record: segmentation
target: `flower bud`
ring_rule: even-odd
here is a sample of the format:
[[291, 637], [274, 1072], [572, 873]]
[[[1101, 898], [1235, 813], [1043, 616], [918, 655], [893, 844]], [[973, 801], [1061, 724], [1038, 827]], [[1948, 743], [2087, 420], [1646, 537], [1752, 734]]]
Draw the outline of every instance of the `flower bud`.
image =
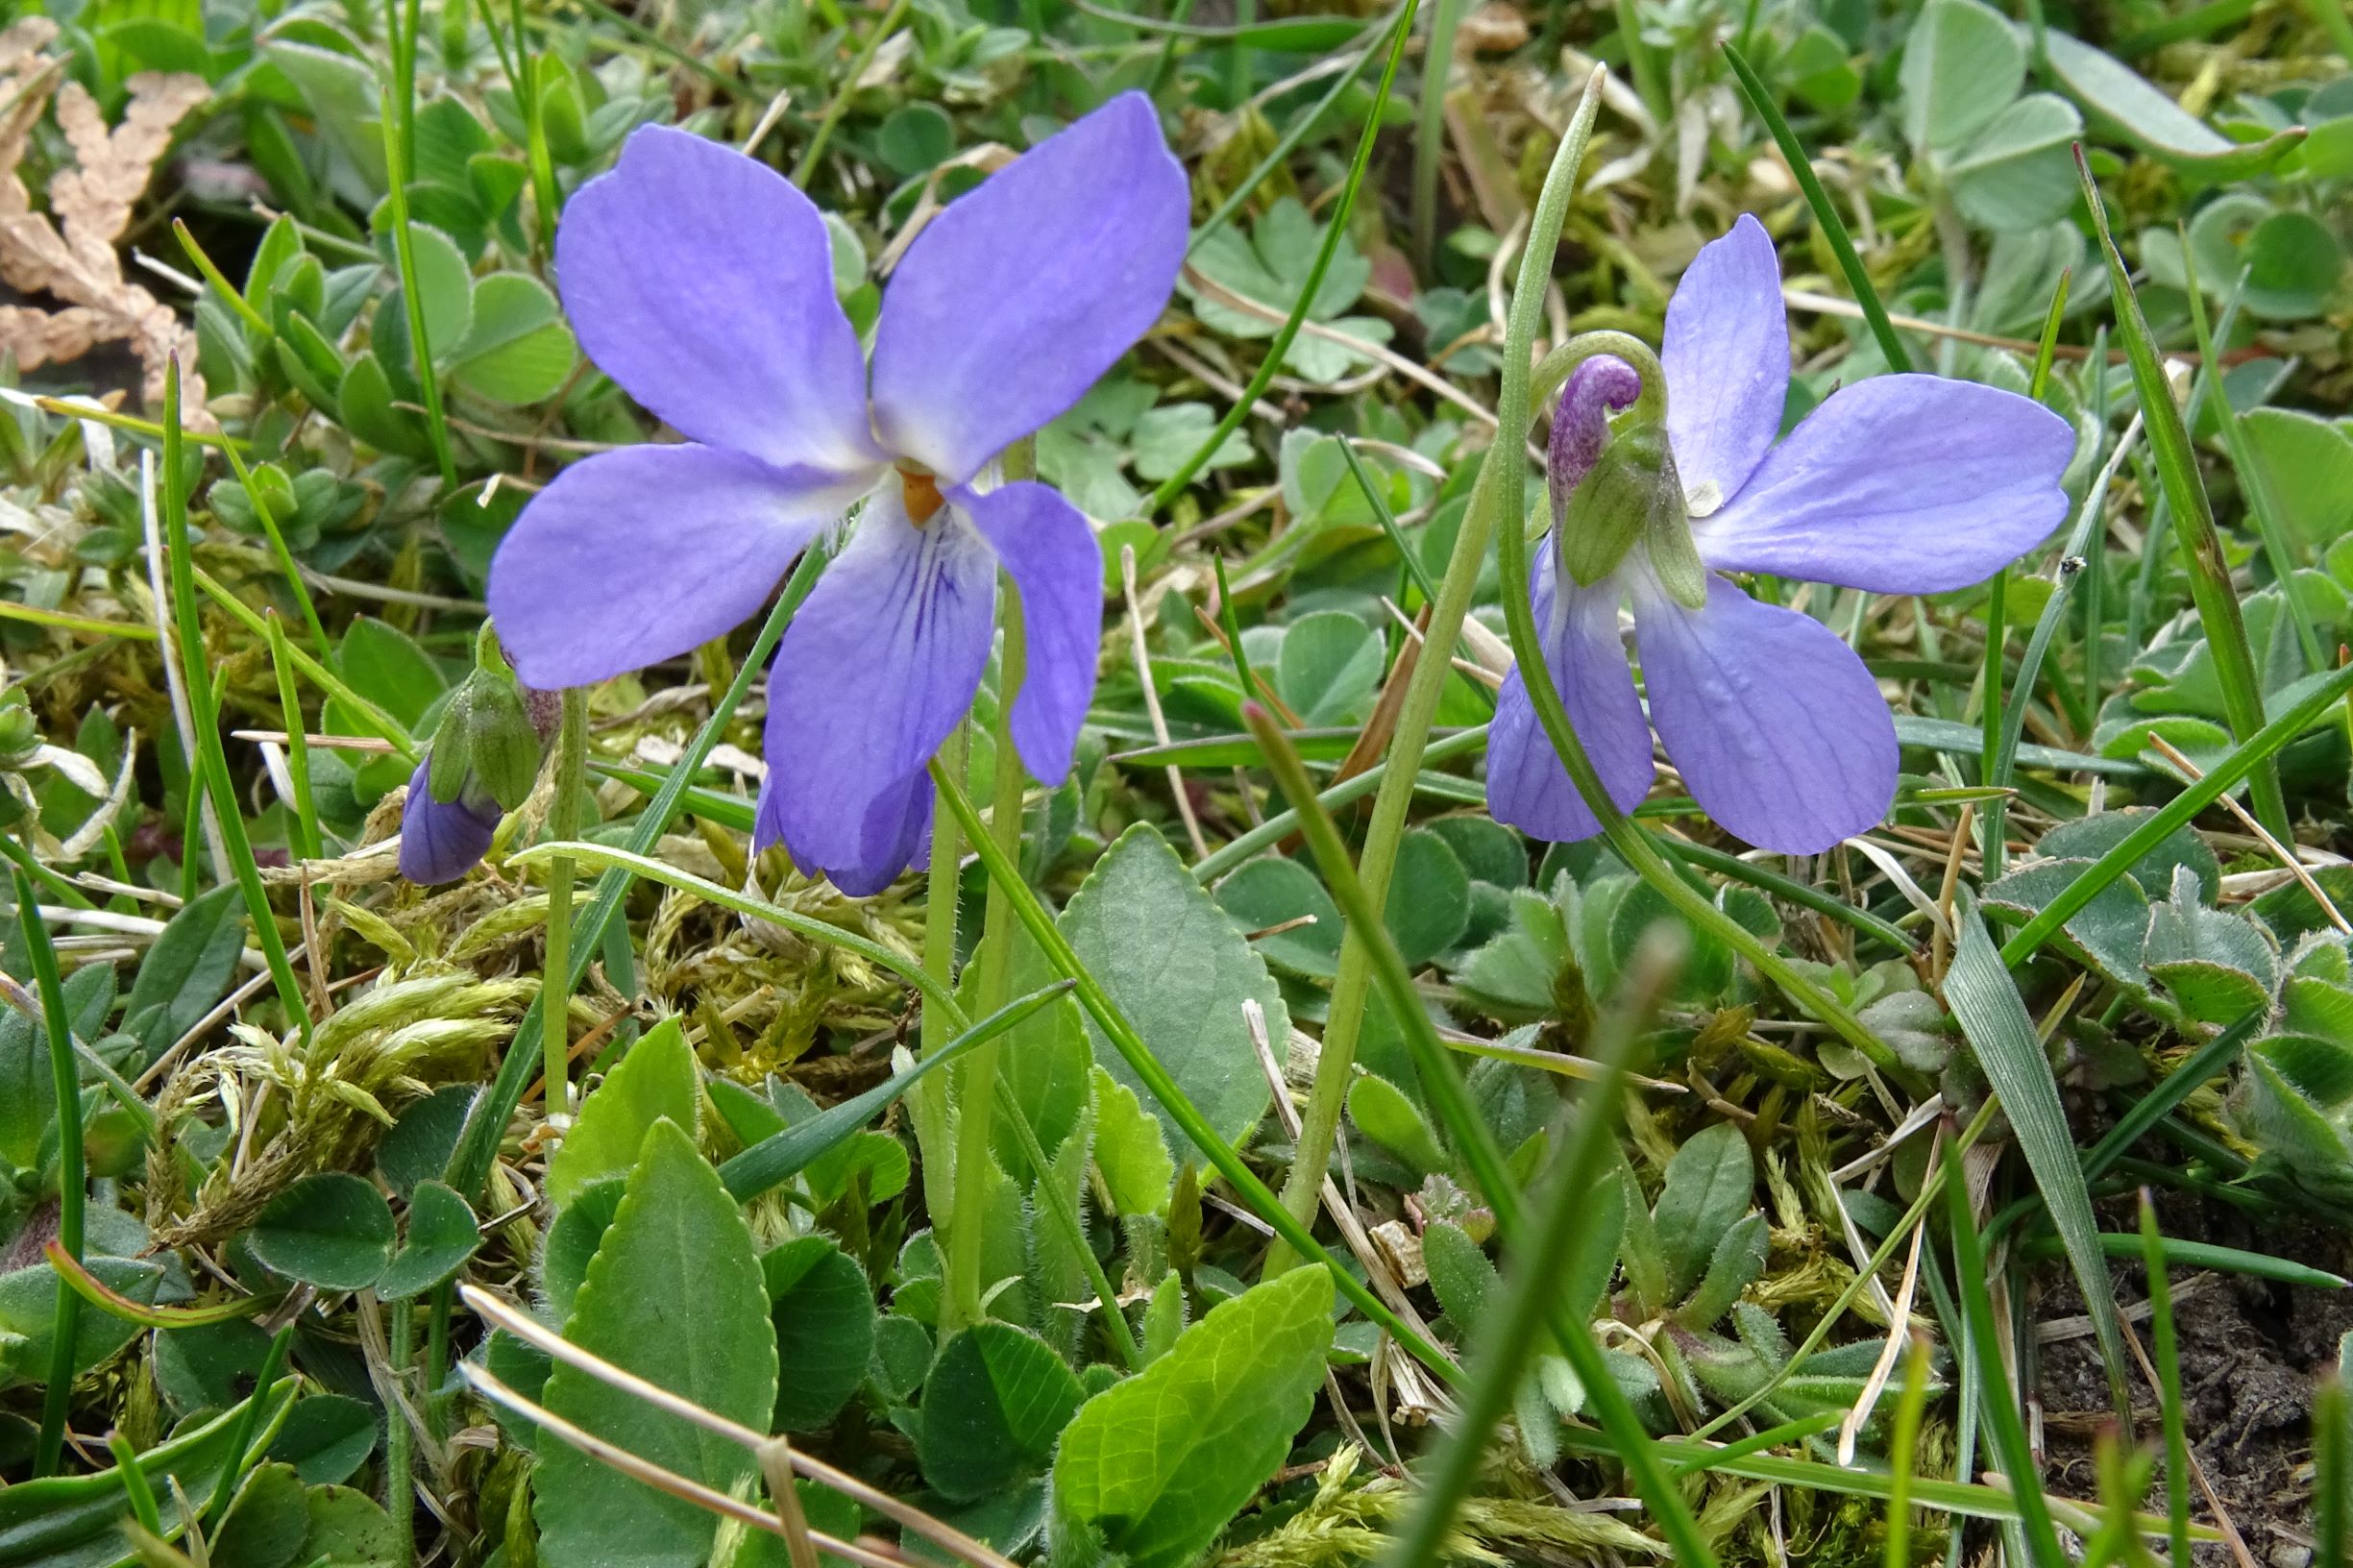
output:
[[465, 790], [447, 800], [435, 799], [429, 783], [435, 762], [429, 757], [413, 772], [404, 809], [399, 865], [403, 877], [424, 887], [453, 881], [470, 870], [488, 850], [503, 813], [478, 790]]
[[478, 668], [452, 697], [435, 735], [429, 766], [431, 792], [436, 801], [453, 801], [473, 788], [505, 809], [514, 809], [527, 796], [537, 777], [542, 758], [542, 740], [524, 695], [512, 677]]

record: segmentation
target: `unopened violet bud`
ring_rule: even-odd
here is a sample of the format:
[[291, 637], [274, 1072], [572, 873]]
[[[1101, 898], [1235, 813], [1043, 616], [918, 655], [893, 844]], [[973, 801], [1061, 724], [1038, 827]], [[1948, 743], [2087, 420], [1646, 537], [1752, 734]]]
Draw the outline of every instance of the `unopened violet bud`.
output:
[[411, 778], [404, 810], [399, 863], [403, 878], [424, 887], [454, 881], [480, 860], [489, 848], [502, 814], [497, 804], [473, 788], [465, 789], [448, 801], [435, 798], [429, 786], [430, 758], [420, 762]]
[[481, 793], [505, 809], [514, 809], [527, 796], [537, 777], [543, 756], [543, 740], [525, 693], [509, 674], [478, 668], [452, 696], [436, 730], [429, 767], [434, 796], [445, 801], [470, 792]]

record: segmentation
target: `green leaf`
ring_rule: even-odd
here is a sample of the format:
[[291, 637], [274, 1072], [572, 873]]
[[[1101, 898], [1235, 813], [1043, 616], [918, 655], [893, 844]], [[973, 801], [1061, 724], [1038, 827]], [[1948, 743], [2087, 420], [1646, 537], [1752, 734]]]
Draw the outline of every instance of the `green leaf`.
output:
[[1046, 1470], [1057, 1440], [1085, 1398], [1081, 1384], [1058, 1354], [1041, 1338], [1010, 1324], [990, 1321], [976, 1324], [946, 1342], [925, 1384], [918, 1456], [926, 1481], [943, 1495], [956, 1502], [973, 1502]]
[[124, 1028], [158, 1052], [180, 1039], [226, 996], [243, 950], [246, 914], [237, 888], [224, 884], [200, 894], [175, 913], [138, 968], [124, 1008]]
[[346, 430], [358, 441], [386, 453], [420, 458], [429, 455], [429, 442], [423, 421], [404, 410], [395, 408], [391, 381], [380, 357], [373, 351], [356, 355], [345, 371], [335, 398], [335, 408]]
[[2111, 1281], [2097, 1237], [2098, 1228], [2052, 1070], [2032, 1021], [1973, 902], [1954, 913], [1960, 935], [1946, 985], [1946, 998], [2012, 1126], [2050, 1217], [2066, 1247], [2093, 1320], [2119, 1406], [2124, 1403], [2122, 1341]]
[[331, 1484], [349, 1480], [374, 1451], [378, 1438], [377, 1407], [344, 1395], [321, 1394], [302, 1399], [294, 1406], [267, 1457], [291, 1464], [306, 1485]]
[[1068, 1534], [1119, 1556], [1129, 1568], [1180, 1568], [1199, 1556], [1282, 1463], [1312, 1409], [1332, 1338], [1332, 1285], [1327, 1270], [1302, 1266], [1216, 1306], [1144, 1371], [1091, 1399], [1064, 1432], [1053, 1473], [1054, 1506]]
[[478, 1250], [481, 1240], [475, 1214], [460, 1194], [437, 1181], [426, 1181], [416, 1188], [409, 1200], [406, 1241], [376, 1285], [377, 1295], [385, 1300], [404, 1300], [449, 1282]]
[[452, 380], [461, 388], [490, 402], [511, 406], [538, 404], [560, 390], [577, 363], [577, 345], [553, 294], [539, 281], [519, 273], [497, 273], [481, 280], [474, 289], [471, 328], [443, 356]]
[[1907, 37], [1900, 75], [1902, 122], [1906, 139], [1916, 150], [1945, 152], [1958, 149], [2002, 115], [2024, 85], [2026, 51], [2001, 13], [1975, 0], [1931, 0], [1920, 13]]
[[[446, 365], [452, 353], [469, 331], [474, 315], [472, 269], [462, 248], [447, 234], [428, 224], [410, 223], [411, 253], [427, 337], [436, 363]], [[380, 302], [374, 325], [374, 343], [387, 369], [413, 376], [414, 355], [408, 340], [408, 316], [403, 289], [398, 285]]]
[[808, 1235], [771, 1250], [760, 1260], [778, 1346], [779, 1379], [773, 1424], [784, 1432], [807, 1432], [821, 1428], [837, 1414], [865, 1380], [874, 1346], [876, 1314], [872, 1294], [863, 1268], [828, 1237]]
[[[131, 1562], [121, 1526], [133, 1515], [119, 1468], [110, 1468], [93, 1474], [27, 1481], [0, 1489], [0, 1563], [41, 1568], [108, 1568]], [[158, 1502], [166, 1539], [176, 1539], [184, 1529], [183, 1499], [208, 1502], [240, 1436], [258, 1447], [274, 1439], [295, 1396], [292, 1379], [280, 1383], [260, 1404], [259, 1420], [248, 1432], [242, 1406], [137, 1455], [136, 1465]]]
[[326, 1172], [303, 1178], [274, 1197], [264, 1208], [247, 1237], [254, 1253], [265, 1266], [285, 1277], [330, 1290], [357, 1290], [373, 1286], [391, 1262], [395, 1238], [394, 1220], [386, 1201], [372, 1184], [349, 1173]]
[[[1272, 964], [1295, 973], [1329, 980], [1335, 975], [1344, 927], [1336, 906], [1313, 870], [1296, 861], [1272, 855], [1248, 861], [1219, 883], [1213, 896], [1244, 933], [1266, 932], [1254, 940], [1253, 946]], [[1303, 919], [1311, 922], [1274, 929]]]
[[919, 101], [905, 104], [886, 118], [876, 133], [875, 147], [884, 164], [903, 179], [931, 170], [954, 153], [955, 128], [947, 113], [935, 104]]
[[313, 1487], [306, 1498], [309, 1530], [302, 1545], [303, 1561], [317, 1568], [397, 1568], [404, 1559], [403, 1539], [387, 1511], [367, 1494], [340, 1484]]
[[[762, 1270], [742, 1213], [684, 1131], [665, 1120], [653, 1125], [565, 1326], [567, 1339], [625, 1369], [748, 1427], [764, 1428], [774, 1410], [778, 1354]], [[562, 1443], [546, 1443], [533, 1479], [545, 1568], [699, 1568], [711, 1553], [717, 1522], [715, 1515], [630, 1480]], [[555, 1414], [680, 1474], [725, 1492], [746, 1484], [754, 1474], [753, 1457], [733, 1443], [683, 1422], [561, 1362], [548, 1378], [543, 1403]]]
[[2286, 527], [2308, 550], [2320, 551], [2342, 536], [2353, 524], [2353, 438], [2341, 426], [2299, 410], [2266, 407], [2252, 410], [2242, 417], [2242, 427], [2256, 463], [2260, 465]]
[[627, 1172], [637, 1160], [653, 1123], [666, 1118], [690, 1133], [699, 1126], [699, 1080], [695, 1058], [676, 1017], [665, 1019], [638, 1040], [581, 1103], [577, 1119], [549, 1162], [544, 1188], [550, 1203], [560, 1210], [592, 1181]]
[[1285, 702], [1311, 727], [1360, 721], [1368, 709], [1383, 674], [1384, 652], [1381, 639], [1358, 617], [1341, 611], [1319, 611], [1300, 618], [1284, 630], [1274, 682]]
[[1979, 226], [1996, 231], [2028, 231], [2047, 223], [2067, 212], [2077, 196], [2071, 148], [2082, 134], [2082, 123], [2073, 106], [2050, 93], [2032, 93], [2013, 104], [1945, 168], [1947, 180], [1956, 206], [1964, 216]]
[[311, 1527], [305, 1486], [291, 1465], [268, 1463], [258, 1466], [240, 1486], [210, 1545], [224, 1562], [234, 1562], [242, 1568], [288, 1568], [301, 1551]]
[[[1239, 1004], [1248, 997], [1261, 1002], [1270, 1041], [1287, 1039], [1289, 1012], [1262, 962], [1153, 827], [1141, 823], [1125, 832], [1099, 860], [1058, 921], [1062, 934], [1216, 1134], [1237, 1144], [1245, 1139], [1269, 1106], [1269, 1091], [1245, 1026]], [[1089, 1017], [1087, 1026], [1098, 1060], [1167, 1124], [1167, 1117]]]
[[1720, 1240], [1752, 1206], [1754, 1172], [1751, 1151], [1744, 1134], [1728, 1123], [1717, 1122], [1689, 1137], [1671, 1159], [1652, 1215], [1666, 1266], [1665, 1289], [1670, 1298], [1680, 1298], [1692, 1289]]
[[1480, 1246], [1460, 1227], [1443, 1220], [1432, 1223], [1423, 1235], [1423, 1258], [1433, 1291], [1456, 1329], [1457, 1343], [1467, 1344], [1478, 1332], [1501, 1287], [1498, 1272]]
[[1351, 1087], [1347, 1099], [1348, 1115], [1362, 1133], [1407, 1162], [1423, 1175], [1447, 1169], [1450, 1163], [1431, 1128], [1407, 1094], [1384, 1078], [1367, 1072]]
[[[51, 1133], [55, 1119], [55, 1087], [45, 1032], [37, 1033], [31, 1018], [12, 1008], [0, 1012], [0, 1162], [24, 1171], [37, 1165], [44, 1138]], [[69, 1025], [75, 1038], [87, 1043], [99, 1034], [114, 996], [114, 973], [111, 965], [95, 962], [78, 969], [62, 982]], [[143, 979], [174, 934], [169, 926], [139, 971]], [[232, 920], [231, 937], [237, 935]]]
[[344, 633], [336, 653], [337, 672], [357, 695], [378, 704], [413, 731], [447, 683], [437, 663], [414, 639], [381, 620], [363, 616], [355, 618]]
[[1095, 1109], [1094, 1158], [1115, 1212], [1123, 1216], [1158, 1214], [1166, 1207], [1175, 1170], [1160, 1122], [1145, 1112], [1136, 1093], [1100, 1066], [1091, 1067]]
[[[60, 1282], [51, 1265], [44, 1262], [0, 1274], [0, 1386], [21, 1380], [45, 1380], [50, 1374]], [[138, 1325], [85, 1303], [78, 1311], [74, 1327], [72, 1363], [77, 1376], [115, 1354], [139, 1334]], [[161, 1266], [146, 1261], [118, 1257], [96, 1256], [86, 1258], [86, 1266], [108, 1289], [141, 1304], [153, 1304], [163, 1277]]]
[[1471, 880], [1458, 857], [1443, 838], [1419, 828], [1407, 831], [1399, 841], [1395, 867], [1384, 913], [1384, 921], [1408, 968], [1419, 968], [1454, 946], [1468, 925], [1471, 912]]
[[2132, 143], [2176, 168], [2217, 182], [2241, 178], [2265, 169], [2302, 140], [2301, 129], [2283, 132], [2252, 144], [2236, 144], [2183, 110], [2172, 99], [2109, 55], [2063, 32], [2051, 28], [2044, 34], [2047, 61], [2061, 86], [2094, 118], [2115, 129]]

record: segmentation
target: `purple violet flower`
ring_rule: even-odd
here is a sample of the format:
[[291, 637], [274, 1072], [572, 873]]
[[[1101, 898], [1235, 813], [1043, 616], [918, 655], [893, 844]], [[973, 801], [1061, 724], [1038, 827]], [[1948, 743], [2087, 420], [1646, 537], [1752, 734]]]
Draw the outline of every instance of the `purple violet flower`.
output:
[[[1668, 440], [1691, 515], [1690, 538], [1705, 567], [1704, 602], [1695, 609], [1672, 593], [1641, 546], [1587, 587], [1562, 567], [1560, 528], [1531, 573], [1530, 591], [1550, 671], [1603, 784], [1621, 810], [1635, 807], [1653, 784], [1652, 726], [1699, 806], [1729, 832], [1762, 848], [1815, 853], [1879, 822], [1894, 796], [1900, 754], [1892, 717], [1876, 683], [1855, 652], [1818, 620], [1752, 599], [1719, 573], [1761, 573], [1890, 594], [1942, 593], [1978, 581], [2043, 540], [2069, 511], [2059, 481], [2074, 449], [2069, 423], [2028, 398], [1979, 384], [1917, 374], [1881, 375], [1841, 387], [1777, 442], [1791, 364], [1776, 249], [1760, 223], [1744, 214], [1728, 234], [1701, 249], [1667, 309], [1662, 354]], [[1517, 672], [1502, 687], [1488, 745], [1488, 799], [1493, 816], [1538, 838], [1573, 842], [1600, 831], [1537, 723]], [[1600, 453], [1606, 408], [1627, 406], [1640, 386], [1630, 365], [1597, 358], [1582, 365], [1562, 396], [1568, 473], [1549, 476], [1571, 489]], [[1621, 600], [1630, 601], [1650, 710], [1638, 698], [1617, 623]]]
[[457, 797], [448, 801], [435, 800], [429, 788], [429, 757], [420, 762], [411, 778], [403, 812], [399, 865], [402, 877], [418, 886], [432, 886], [459, 879], [487, 853], [502, 816], [500, 806], [469, 779]]
[[671, 128], [633, 132], [614, 171], [584, 185], [564, 209], [554, 256], [562, 297], [588, 354], [641, 404], [689, 438], [599, 454], [567, 469], [527, 505], [492, 562], [489, 607], [519, 677], [533, 687], [579, 686], [681, 654], [758, 611], [799, 551], [861, 502], [858, 526], [785, 632], [772, 668], [755, 847], [782, 842], [804, 870], [821, 870], [853, 895], [884, 889], [927, 844], [931, 804], [924, 766], [966, 715], [988, 662], [999, 567], [1021, 595], [1027, 667], [1010, 719], [1020, 759], [1042, 780], [1063, 777], [1092, 694], [1100, 631], [1102, 562], [1091, 526], [1057, 490], [1027, 480], [982, 492], [971, 483], [993, 455], [1067, 409], [1154, 322], [1170, 293], [1189, 236], [1189, 187], [1147, 98], [1129, 91], [1040, 144], [935, 216], [896, 266], [884, 298], [870, 366], [832, 289], [831, 243], [817, 208], [781, 176], [739, 152]]

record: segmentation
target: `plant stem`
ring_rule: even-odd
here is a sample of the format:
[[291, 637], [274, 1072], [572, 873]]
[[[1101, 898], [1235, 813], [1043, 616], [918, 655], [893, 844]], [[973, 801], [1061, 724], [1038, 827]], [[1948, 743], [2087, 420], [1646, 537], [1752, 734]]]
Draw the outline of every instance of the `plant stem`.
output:
[[[79, 1073], [54, 945], [39, 913], [33, 885], [20, 869], [12, 870], [19, 925], [35, 975], [49, 1060], [59, 1145], [59, 1244], [77, 1264], [84, 1261], [86, 1182]], [[36, 1443], [33, 1474], [37, 1477], [54, 1474], [61, 1458], [73, 1380], [80, 1296], [61, 1279], [57, 1283], [52, 1330], [52, 1350], [41, 1420]]]
[[[1375, 911], [1384, 910], [1429, 733], [1453, 669], [1441, 651], [1454, 649], [1471, 603], [1499, 515], [1490, 474], [1522, 461], [1515, 448], [1526, 419], [1503, 422], [1464, 513], [1402, 707], [1356, 871]], [[1287, 1212], [1304, 1224], [1314, 1212], [1353, 1070], [1373, 980], [1369, 934], [1351, 925], [1344, 933], [1318, 1062], [1283, 1199]], [[1600, 103], [1599, 79], [1589, 81], [1571, 124], [1558, 148], [1533, 217], [1512, 306], [1513, 330], [1503, 350], [1507, 373], [1515, 352], [1524, 367], [1556, 241]], [[1296, 1260], [1280, 1242], [1270, 1249], [1265, 1270], [1278, 1273]], [[1508, 510], [1507, 534], [1519, 528], [1519, 513]]]
[[2191, 1564], [2189, 1456], [2183, 1411], [2178, 1348], [2166, 1257], [2154, 1205], [2145, 1188], [2139, 1196], [2139, 1220], [2150, 1311], [2154, 1364], [2157, 1368], [2165, 1450], [2169, 1531], [2173, 1564]]
[[[981, 1319], [981, 1255], [990, 1188], [996, 1170], [989, 1142], [996, 1097], [1001, 1041], [993, 1040], [972, 1050], [961, 1066], [956, 1097], [957, 1179], [949, 1236], [943, 1307], [958, 1324]], [[1018, 868], [1024, 775], [1011, 729], [1012, 707], [1025, 674], [1025, 636], [1018, 593], [1008, 580], [999, 593], [1002, 644], [996, 709], [990, 730], [993, 743], [990, 840], [1000, 856]], [[1004, 889], [993, 880], [987, 892], [981, 942], [975, 955], [975, 986], [969, 1014], [984, 1017], [1002, 1006], [1010, 995], [1011, 960], [1017, 922]], [[1035, 1172], [1042, 1185], [1050, 1179], [1042, 1164]]]
[[[542, 1062], [545, 1113], [550, 1119], [569, 1115], [569, 1000], [573, 989], [571, 952], [574, 864], [570, 857], [558, 855], [548, 865], [548, 904], [542, 992], [556, 987], [556, 1004], [542, 1009]], [[563, 692], [549, 831], [552, 840], [566, 843], [580, 836], [580, 794], [585, 784], [587, 704], [585, 688], [568, 688]]]
[[[926, 887], [922, 968], [935, 984], [952, 992], [955, 976], [960, 911], [961, 831], [944, 799], [936, 796]], [[917, 1134], [927, 1210], [933, 1214], [952, 1216], [956, 1211], [956, 1155], [947, 1074], [933, 1074], [916, 1086], [907, 1098]], [[959, 1031], [954, 1020], [926, 1000], [920, 1019], [919, 1043], [926, 1058], [944, 1050]], [[944, 767], [959, 774], [965, 769], [966, 739], [961, 726], [943, 747], [938, 758]], [[949, 1308], [953, 1295], [943, 1293], [943, 1308]]]
[[[413, 1488], [413, 1437], [406, 1411], [397, 1404], [386, 1411], [384, 1504], [394, 1533], [394, 1568], [408, 1568], [415, 1560], [415, 1529]], [[408, 1370], [413, 1358], [415, 1301], [402, 1300], [385, 1304], [387, 1361], [395, 1384], [405, 1395]]]
[[895, 32], [908, 12], [911, 0], [896, 0], [870, 33], [826, 105], [807, 145], [791, 173], [792, 184], [805, 189], [833, 130], [846, 110], [855, 86], [891, 34]]

